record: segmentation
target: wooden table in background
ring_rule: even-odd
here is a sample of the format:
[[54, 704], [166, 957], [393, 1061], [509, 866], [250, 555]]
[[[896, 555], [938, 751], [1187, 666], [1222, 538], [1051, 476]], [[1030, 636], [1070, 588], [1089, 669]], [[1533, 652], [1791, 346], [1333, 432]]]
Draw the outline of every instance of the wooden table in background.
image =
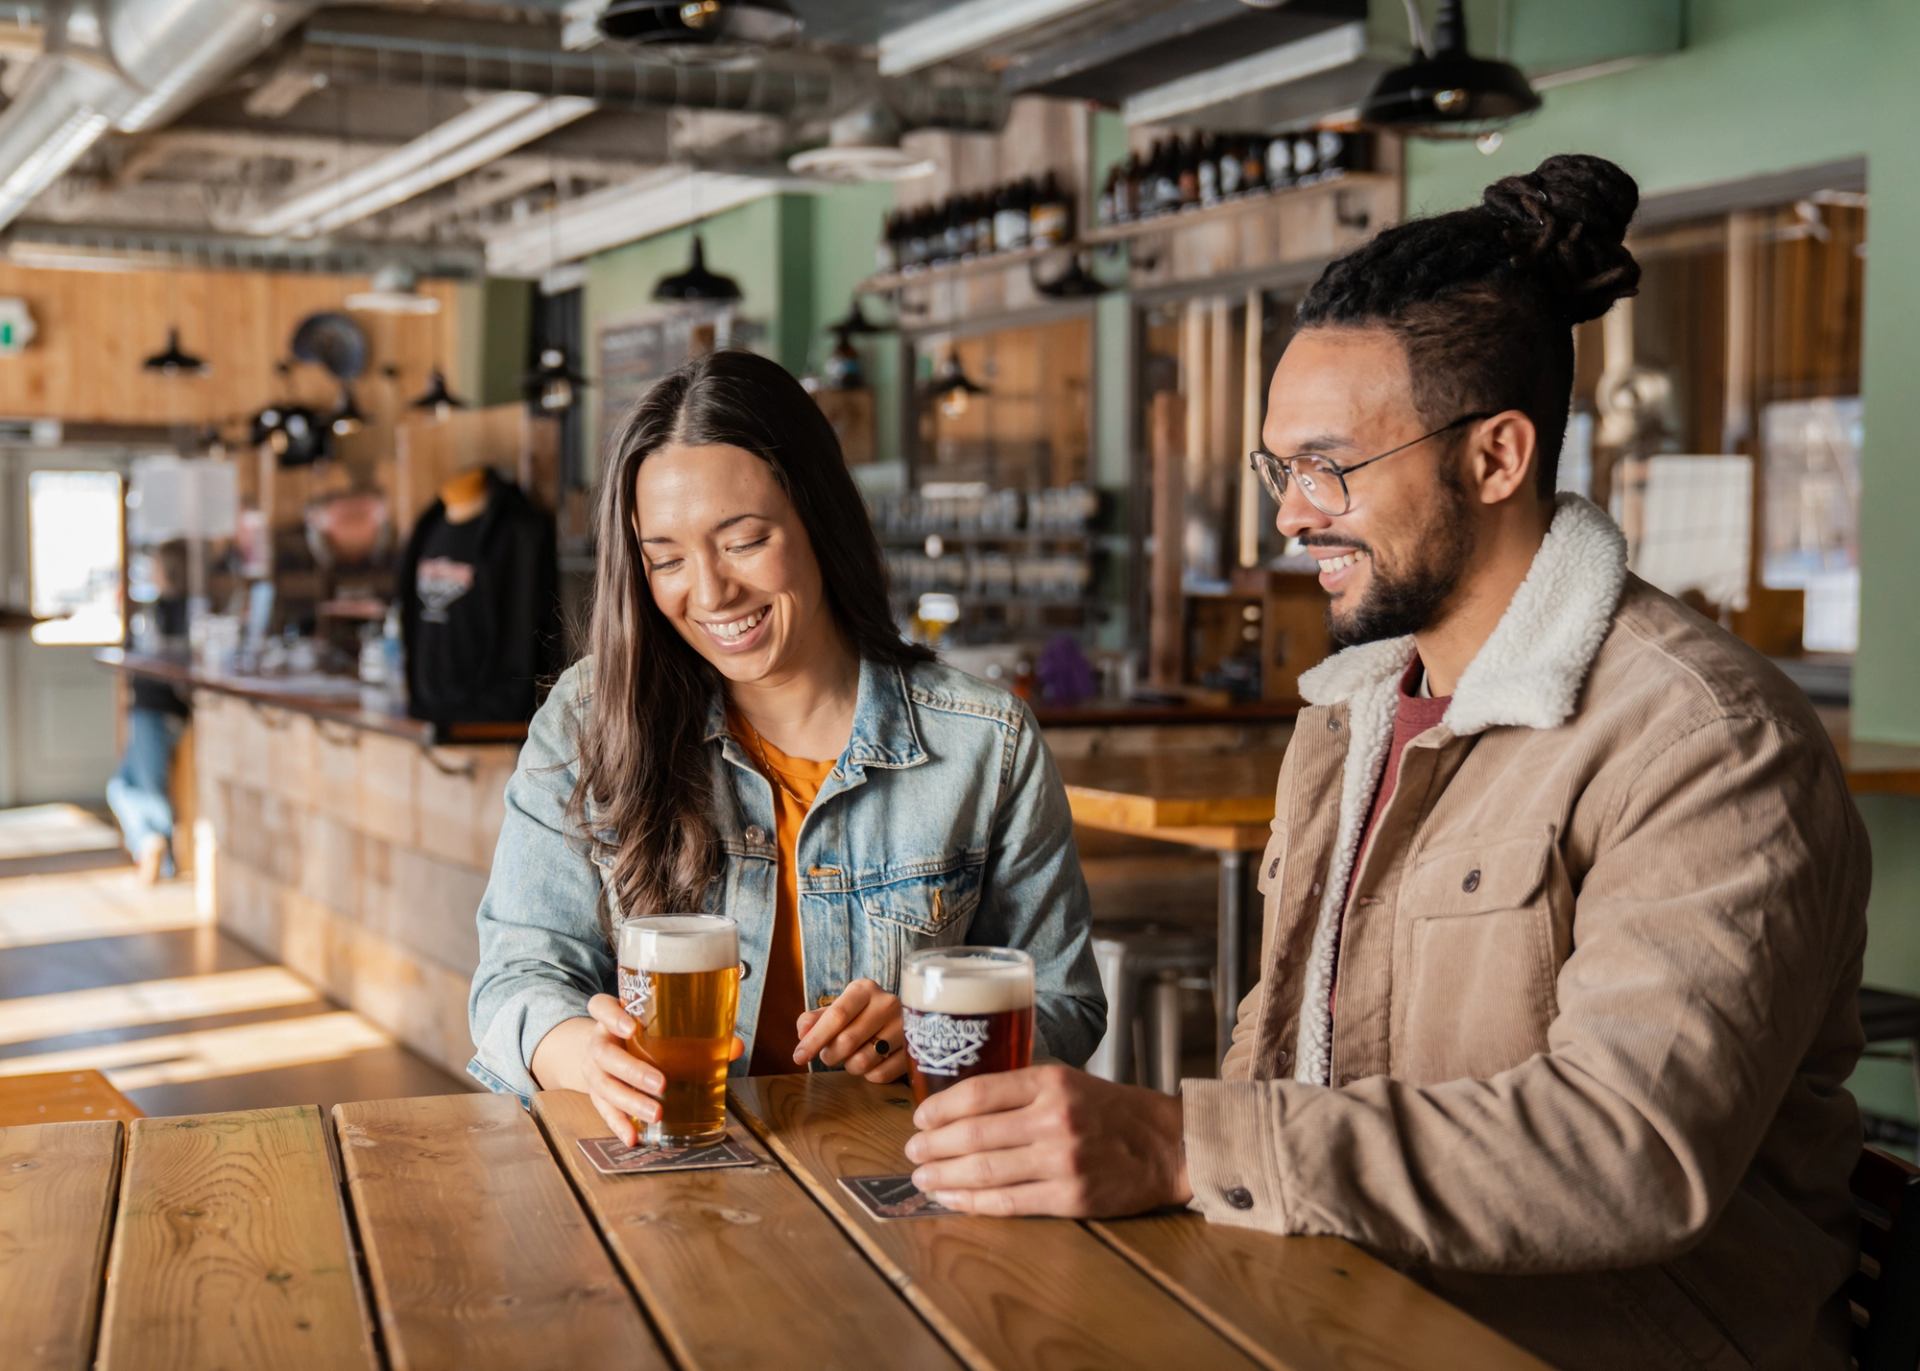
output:
[[1229, 1046], [1238, 1006], [1247, 989], [1248, 965], [1257, 931], [1249, 917], [1257, 873], [1248, 855], [1258, 856], [1268, 839], [1282, 751], [1259, 751], [1213, 755], [1167, 753], [1147, 756], [1099, 756], [1058, 761], [1076, 825], [1210, 850], [1217, 854], [1220, 870], [1217, 908], [1216, 1057], [1223, 1056]]
[[753, 1168], [606, 1178], [587, 1165], [575, 1142], [605, 1129], [584, 1095], [543, 1093], [530, 1116], [511, 1097], [471, 1095], [276, 1109], [159, 1119], [32, 1125], [0, 1129], [0, 1309], [7, 1310], [6, 1365], [40, 1371], [233, 1367], [359, 1368], [681, 1367], [1112, 1368], [1536, 1368], [1539, 1364], [1489, 1330], [1343, 1241], [1278, 1238], [1177, 1213], [1108, 1223], [950, 1218], [882, 1222], [866, 1217], [836, 1180], [845, 1175], [904, 1172], [911, 1108], [905, 1087], [878, 1088], [835, 1074], [736, 1081], [734, 1135], [762, 1159]]

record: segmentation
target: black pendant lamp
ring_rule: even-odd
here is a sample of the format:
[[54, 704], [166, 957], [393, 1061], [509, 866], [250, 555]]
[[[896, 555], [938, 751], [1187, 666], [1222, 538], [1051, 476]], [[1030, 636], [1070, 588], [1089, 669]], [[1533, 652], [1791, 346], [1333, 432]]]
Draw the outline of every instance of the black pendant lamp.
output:
[[1475, 57], [1469, 52], [1462, 0], [1440, 0], [1430, 52], [1417, 48], [1410, 63], [1383, 73], [1361, 108], [1361, 122], [1382, 130], [1425, 138], [1470, 138], [1491, 133], [1540, 108], [1541, 98], [1517, 67], [1504, 61]]
[[754, 46], [786, 42], [799, 32], [802, 22], [785, 0], [611, 0], [600, 13], [597, 23], [602, 34], [611, 40], [650, 46], [658, 45], [682, 48], [724, 44]]
[[1050, 281], [1041, 281], [1036, 274], [1032, 277], [1035, 288], [1043, 295], [1057, 299], [1091, 298], [1105, 293], [1108, 287], [1084, 267], [1080, 254], [1075, 253], [1068, 268]]
[[974, 381], [966, 374], [957, 350], [950, 350], [928, 387], [928, 394], [938, 402], [942, 414], [949, 418], [959, 418], [967, 412], [972, 396], [988, 394], [987, 388]]
[[144, 371], [169, 377], [184, 375], [193, 376], [205, 376], [211, 369], [202, 358], [184, 351], [180, 344], [178, 327], [169, 328], [166, 348], [144, 359], [142, 366]]
[[435, 367], [430, 370], [428, 383], [424, 391], [410, 402], [410, 406], [414, 411], [431, 412], [438, 418], [444, 419], [452, 410], [468, 408], [467, 403], [451, 392], [441, 368]]
[[580, 391], [590, 384], [589, 380], [575, 369], [565, 348], [559, 345], [548, 345], [542, 349], [537, 367], [524, 378], [523, 389], [530, 408], [537, 414], [559, 415], [569, 410], [578, 402]]
[[356, 433], [364, 426], [365, 416], [358, 408], [349, 382], [343, 379], [341, 383], [341, 399], [339, 404], [327, 417], [327, 426], [335, 436], [344, 437]]
[[734, 278], [712, 272], [705, 265], [703, 239], [697, 231], [693, 236], [690, 265], [686, 270], [662, 278], [654, 287], [652, 297], [656, 302], [716, 306], [737, 303], [743, 296]]
[[850, 301], [849, 309], [845, 315], [827, 326], [827, 331], [839, 337], [873, 335], [892, 331], [891, 327], [874, 323], [864, 313], [860, 299], [856, 294]]

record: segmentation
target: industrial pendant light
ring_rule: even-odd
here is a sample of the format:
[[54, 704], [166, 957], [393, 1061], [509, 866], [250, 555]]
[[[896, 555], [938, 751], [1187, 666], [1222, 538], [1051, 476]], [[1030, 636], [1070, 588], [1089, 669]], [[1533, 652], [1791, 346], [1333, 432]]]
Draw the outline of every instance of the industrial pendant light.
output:
[[430, 370], [428, 383], [425, 390], [410, 402], [410, 407], [416, 411], [431, 412], [439, 419], [445, 419], [453, 410], [468, 408], [467, 403], [451, 392], [441, 369], [436, 366]]
[[827, 326], [827, 331], [836, 335], [853, 336], [873, 335], [893, 331], [890, 327], [874, 323], [865, 314], [860, 300], [857, 295], [851, 299], [847, 313]]
[[548, 345], [541, 350], [537, 367], [524, 378], [523, 389], [529, 405], [535, 412], [555, 415], [564, 413], [577, 403], [579, 391], [591, 383], [575, 369], [564, 346]]
[[607, 39], [651, 47], [658, 46], [676, 49], [718, 46], [760, 46], [787, 42], [801, 29], [801, 21], [786, 0], [610, 0], [598, 17], [598, 28]]
[[210, 369], [207, 363], [201, 358], [183, 350], [180, 344], [178, 326], [169, 328], [166, 348], [147, 357], [142, 364], [144, 371], [170, 377], [183, 375], [196, 376], [208, 375]]
[[341, 382], [341, 399], [339, 405], [328, 417], [328, 427], [335, 436], [344, 437], [358, 432], [364, 426], [365, 417], [358, 407], [349, 382], [343, 378]]
[[738, 284], [733, 278], [710, 271], [705, 264], [702, 236], [697, 231], [693, 234], [690, 265], [686, 270], [662, 278], [654, 287], [652, 298], [657, 302], [708, 305], [736, 304], [742, 297]]
[[1518, 67], [1503, 61], [1475, 57], [1469, 52], [1462, 0], [1440, 0], [1431, 46], [1422, 43], [1415, 0], [1407, 0], [1415, 34], [1415, 50], [1411, 62], [1383, 73], [1361, 108], [1361, 122], [1382, 130], [1425, 138], [1467, 138], [1484, 136], [1539, 108], [1542, 101]]
[[988, 394], [987, 388], [976, 383], [966, 374], [957, 350], [953, 348], [943, 360], [927, 391], [938, 403], [942, 415], [950, 419], [957, 419], [967, 414], [972, 396]]

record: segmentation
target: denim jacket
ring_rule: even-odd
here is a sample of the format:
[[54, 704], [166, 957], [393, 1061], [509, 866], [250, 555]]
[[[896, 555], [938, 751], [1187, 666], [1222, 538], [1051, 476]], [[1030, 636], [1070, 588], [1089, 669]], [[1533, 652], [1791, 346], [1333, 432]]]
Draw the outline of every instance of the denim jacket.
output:
[[[1105, 1029], [1106, 1007], [1091, 952], [1089, 899], [1077, 856], [1064, 789], [1032, 715], [1018, 699], [960, 672], [934, 663], [900, 668], [864, 662], [850, 739], [802, 825], [797, 850], [805, 1004], [822, 1005], [860, 976], [897, 992], [902, 954], [915, 948], [963, 943], [1022, 947], [1036, 962], [1036, 1051], [1078, 1065], [1090, 1055]], [[566, 671], [535, 719], [505, 794], [505, 817], [478, 917], [479, 959], [469, 999], [470, 1025], [477, 1051], [468, 1071], [492, 1089], [529, 1097], [537, 1088], [528, 1068], [535, 1046], [560, 1021], [585, 1014], [590, 995], [615, 992], [616, 966], [600, 921], [623, 918], [607, 871], [567, 831], [564, 810], [576, 777], [574, 732], [591, 692], [591, 659]], [[774, 921], [777, 859], [772, 786], [726, 729], [723, 699], [715, 695], [706, 730], [722, 864], [704, 906], [738, 920], [743, 968], [737, 1027], [748, 1048], [731, 1070], [742, 1075], [750, 1061]]]

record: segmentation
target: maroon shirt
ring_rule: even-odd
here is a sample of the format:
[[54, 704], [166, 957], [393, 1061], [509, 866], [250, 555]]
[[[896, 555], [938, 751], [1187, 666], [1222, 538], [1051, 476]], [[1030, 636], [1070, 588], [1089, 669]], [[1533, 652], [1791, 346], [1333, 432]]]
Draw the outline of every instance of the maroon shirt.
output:
[[[1421, 682], [1424, 668], [1417, 654], [1402, 677], [1389, 750], [1350, 875], [1347, 901], [1350, 908], [1352, 881], [1357, 877], [1375, 827], [1395, 788], [1402, 755], [1409, 741], [1442, 722], [1452, 697], [1424, 698], [1414, 694]], [[1330, 1005], [1337, 988], [1337, 980], [1330, 992]]]

